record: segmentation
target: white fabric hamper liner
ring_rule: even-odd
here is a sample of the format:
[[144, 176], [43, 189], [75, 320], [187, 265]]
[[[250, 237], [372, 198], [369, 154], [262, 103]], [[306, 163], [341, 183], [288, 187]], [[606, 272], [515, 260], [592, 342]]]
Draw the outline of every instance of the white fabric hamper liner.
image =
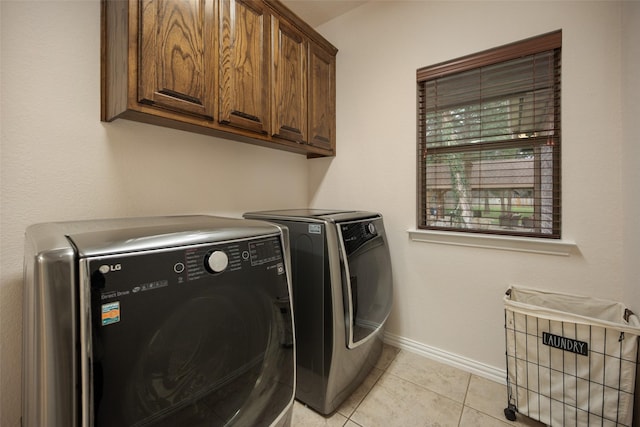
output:
[[634, 394], [638, 361], [638, 337], [640, 333], [640, 319], [620, 303], [581, 296], [535, 290], [512, 286], [504, 297], [507, 370], [508, 408], [504, 411], [517, 412], [551, 426], [632, 426]]

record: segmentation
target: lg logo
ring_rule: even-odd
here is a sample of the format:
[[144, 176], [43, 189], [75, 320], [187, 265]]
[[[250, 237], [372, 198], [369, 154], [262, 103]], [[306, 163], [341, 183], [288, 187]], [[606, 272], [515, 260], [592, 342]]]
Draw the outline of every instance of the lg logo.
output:
[[106, 264], [99, 267], [99, 271], [104, 274], [106, 274], [110, 272], [120, 271], [122, 268], [121, 264], [106, 265]]

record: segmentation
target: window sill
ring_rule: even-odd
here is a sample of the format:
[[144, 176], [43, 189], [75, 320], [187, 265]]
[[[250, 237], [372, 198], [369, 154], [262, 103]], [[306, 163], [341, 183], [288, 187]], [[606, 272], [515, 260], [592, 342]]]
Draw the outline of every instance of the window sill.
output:
[[570, 241], [538, 239], [525, 237], [507, 236], [488, 235], [468, 233], [445, 232], [430, 230], [424, 230], [410, 229], [408, 232], [411, 240], [419, 242], [490, 249], [532, 253], [561, 256], [568, 256], [577, 249], [576, 243]]

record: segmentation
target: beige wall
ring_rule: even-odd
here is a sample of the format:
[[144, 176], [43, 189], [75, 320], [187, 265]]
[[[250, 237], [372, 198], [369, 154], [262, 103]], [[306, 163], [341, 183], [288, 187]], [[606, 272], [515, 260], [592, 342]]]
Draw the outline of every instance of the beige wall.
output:
[[[625, 84], [622, 88], [622, 25], [637, 38], [639, 22], [636, 6], [626, 5], [637, 12], [623, 21], [623, 6], [621, 2], [431, 1], [373, 1], [320, 27], [320, 31], [340, 48], [337, 70], [338, 157], [334, 160], [316, 160], [310, 164], [310, 195], [312, 206], [351, 207], [378, 210], [384, 214], [391, 247], [396, 298], [388, 332], [425, 348], [468, 359], [477, 364], [504, 370], [504, 320], [502, 296], [510, 284], [604, 297], [622, 301], [640, 312], [640, 292], [630, 292], [638, 271], [638, 234], [637, 213], [639, 161], [636, 135], [623, 134], [621, 112], [623, 93], [638, 94], [637, 60], [627, 66]], [[423, 243], [410, 241], [407, 230], [415, 227], [415, 115], [415, 74], [417, 68], [559, 29], [563, 30], [562, 82], [563, 238], [576, 243], [578, 251], [567, 257]], [[625, 105], [637, 104], [638, 96], [627, 95]], [[623, 222], [625, 205], [636, 210]], [[638, 51], [631, 41], [624, 49]], [[637, 115], [628, 118], [628, 126], [637, 121]], [[629, 253], [624, 258], [625, 236]], [[634, 184], [622, 182], [634, 178]]]
[[307, 162], [306, 157], [280, 151], [121, 120], [106, 124], [100, 122], [99, 4], [98, 0], [66, 1], [1, 1], [1, 128], [1, 173], [0, 380], [1, 387], [0, 426], [19, 427], [20, 405], [22, 275], [23, 235], [26, 226], [34, 222], [125, 216], [204, 213], [237, 216], [248, 210], [306, 206], [308, 201]]

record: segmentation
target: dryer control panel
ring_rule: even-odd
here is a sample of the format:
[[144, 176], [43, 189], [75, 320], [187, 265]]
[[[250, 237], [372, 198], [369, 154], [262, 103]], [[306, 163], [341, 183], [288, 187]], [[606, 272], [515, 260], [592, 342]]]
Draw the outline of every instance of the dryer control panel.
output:
[[358, 221], [339, 224], [343, 240], [347, 254], [351, 254], [367, 242], [377, 237], [378, 235], [378, 231], [375, 224], [375, 218], [373, 219], [369, 219]]

